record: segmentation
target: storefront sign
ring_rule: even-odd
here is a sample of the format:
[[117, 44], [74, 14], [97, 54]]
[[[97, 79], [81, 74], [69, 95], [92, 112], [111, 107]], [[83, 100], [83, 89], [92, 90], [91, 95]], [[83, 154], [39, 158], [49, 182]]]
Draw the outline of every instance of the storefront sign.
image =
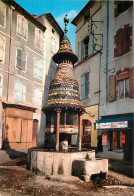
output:
[[115, 122], [101, 123], [96, 123], [96, 129], [102, 129], [115, 128], [127, 128], [128, 126], [128, 121], [118, 121], [120, 122]]

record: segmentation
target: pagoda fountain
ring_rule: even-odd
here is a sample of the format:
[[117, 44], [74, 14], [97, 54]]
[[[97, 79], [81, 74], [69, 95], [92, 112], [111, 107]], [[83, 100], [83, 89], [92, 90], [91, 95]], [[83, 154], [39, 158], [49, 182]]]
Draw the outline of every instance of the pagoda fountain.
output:
[[[76, 80], [73, 71], [73, 67], [74, 63], [76, 63], [78, 59], [76, 55], [73, 53], [70, 42], [68, 39], [67, 34], [67, 24], [69, 21], [69, 19], [66, 14], [66, 17], [64, 18], [65, 26], [65, 31], [64, 36], [61, 42], [60, 48], [57, 53], [53, 56], [53, 61], [58, 64], [57, 70], [54, 78], [51, 83], [47, 101], [43, 109], [46, 115], [46, 135], [52, 134], [56, 134], [56, 151], [59, 151], [59, 145], [62, 150], [68, 150], [68, 139], [70, 135], [74, 135], [79, 133], [79, 143], [78, 147], [80, 152], [81, 150], [81, 145], [82, 129], [81, 114], [83, 113], [84, 109], [83, 105], [81, 103], [80, 99], [78, 82]], [[60, 143], [61, 145], [58, 144]]]
[[[46, 115], [46, 121], [45, 140], [47, 144], [45, 148], [34, 148], [29, 150], [28, 157], [28, 161], [29, 169], [36, 172], [40, 172], [46, 175], [58, 175], [58, 174], [66, 176], [74, 174], [79, 176], [81, 175], [88, 176], [88, 180], [92, 173], [100, 173], [100, 171], [107, 173], [108, 169], [108, 161], [105, 159], [96, 161], [95, 156], [95, 150], [82, 150], [81, 146], [82, 134], [82, 113], [84, 112], [84, 108], [80, 100], [79, 89], [78, 83], [75, 78], [73, 71], [73, 66], [78, 60], [77, 56], [73, 53], [70, 42], [67, 36], [67, 26], [69, 19], [67, 14], [64, 19], [65, 27], [65, 32], [58, 51], [53, 57], [53, 61], [58, 64], [56, 73], [50, 85], [50, 87], [47, 101], [42, 109]], [[68, 139], [70, 136], [78, 134], [78, 147], [71, 151], [68, 147]], [[55, 140], [53, 149], [53, 142], [49, 142], [48, 138], [53, 135]], [[97, 167], [97, 170], [93, 169]], [[90, 168], [91, 165], [92, 171]]]

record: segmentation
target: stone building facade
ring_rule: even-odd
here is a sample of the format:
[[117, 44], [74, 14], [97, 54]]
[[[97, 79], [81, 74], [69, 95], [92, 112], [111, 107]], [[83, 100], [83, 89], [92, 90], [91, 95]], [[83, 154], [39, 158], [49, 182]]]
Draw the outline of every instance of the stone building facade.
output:
[[[35, 15], [33, 16], [24, 9], [17, 3], [14, 1], [2, 0], [4, 1], [0, 1], [0, 122], [0, 147], [29, 147], [37, 145], [37, 136], [40, 129], [40, 124], [42, 101], [42, 97], [44, 93], [44, 89], [46, 70], [46, 58], [47, 53], [45, 46], [46, 37], [45, 33], [46, 27], [37, 19]], [[50, 22], [51, 28], [54, 27]], [[62, 32], [59, 26], [57, 28]], [[58, 37], [57, 42], [61, 39]], [[48, 54], [50, 57], [50, 52]], [[51, 64], [49, 62], [48, 66]]]
[[99, 133], [102, 137], [103, 152], [99, 152], [99, 156], [104, 156], [108, 158], [114, 158], [119, 159], [132, 160], [134, 156], [134, 148], [133, 144], [134, 132], [134, 71], [134, 33], [133, 29], [134, 25], [133, 21], [134, 7], [133, 1], [102, 1], [101, 15], [101, 19], [103, 22], [101, 26], [101, 31], [103, 35], [103, 48], [101, 58], [100, 81], [100, 120], [96, 123], [96, 127], [99, 131]]
[[[97, 54], [93, 53], [93, 56], [90, 57], [90, 51], [93, 46], [89, 46], [89, 51], [82, 55], [86, 57], [82, 62], [75, 65], [75, 72], [81, 86], [81, 91], [82, 91], [83, 85], [87, 86], [88, 90], [91, 96], [87, 96], [87, 99], [83, 100], [85, 107], [89, 106], [89, 111], [94, 114], [95, 109], [91, 110], [91, 106], [93, 102], [98, 106], [98, 120], [94, 125], [95, 130], [98, 130], [98, 156], [102, 157], [129, 160], [133, 161], [134, 153], [133, 139], [134, 133], [134, 107], [133, 109], [134, 101], [134, 51], [133, 47], [134, 43], [133, 22], [134, 5], [132, 1], [100, 1], [90, 0], [72, 22], [72, 23], [76, 25], [76, 52], [81, 59], [79, 43], [84, 40], [82, 48], [84, 48], [83, 51], [86, 51], [87, 45], [90, 44], [90, 41], [94, 42], [94, 49], [98, 46], [101, 51]], [[90, 87], [84, 83], [81, 85], [82, 80], [81, 76], [86, 72], [90, 73], [90, 81], [87, 77], [85, 83], [89, 80]], [[90, 35], [90, 30], [92, 34], [87, 40], [86, 35]], [[100, 34], [100, 39], [95, 36], [95, 34]], [[93, 23], [91, 30], [89, 28], [92, 21]], [[99, 39], [101, 43], [95, 43]], [[94, 40], [91, 36], [94, 35]], [[90, 116], [89, 120], [93, 118]], [[92, 14], [93, 10], [95, 14]], [[97, 118], [96, 117], [94, 123], [97, 119]], [[98, 28], [98, 32], [96, 32]]]

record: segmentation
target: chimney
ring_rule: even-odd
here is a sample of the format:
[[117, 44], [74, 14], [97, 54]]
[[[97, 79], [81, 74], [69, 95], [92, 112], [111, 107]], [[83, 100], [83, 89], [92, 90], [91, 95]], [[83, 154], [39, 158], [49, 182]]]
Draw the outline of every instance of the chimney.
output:
[[36, 18], [37, 18], [37, 14], [33, 14], [33, 17]]

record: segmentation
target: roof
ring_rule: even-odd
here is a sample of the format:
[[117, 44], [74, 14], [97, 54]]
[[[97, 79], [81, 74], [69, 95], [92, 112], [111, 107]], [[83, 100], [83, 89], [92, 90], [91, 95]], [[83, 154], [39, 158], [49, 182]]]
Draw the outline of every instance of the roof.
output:
[[41, 23], [32, 15], [28, 12], [15, 1], [13, 0], [2, 0], [2, 1], [10, 6], [11, 4], [15, 9], [17, 11], [26, 17], [26, 18], [32, 22], [39, 28], [43, 31], [47, 30], [46, 29], [46, 27]]
[[59, 34], [61, 37], [62, 38], [64, 34], [63, 30], [61, 28], [51, 13], [46, 13], [41, 15], [40, 15], [37, 19], [44, 15], [50, 23], [55, 29]]
[[50, 85], [50, 87], [47, 101], [45, 105], [42, 109], [45, 113], [59, 109], [62, 110], [67, 110], [72, 111], [77, 113], [81, 113], [85, 110], [80, 100], [79, 90], [79, 86], [78, 83], [75, 78], [73, 71], [73, 67], [72, 63], [77, 62], [77, 56], [73, 53], [70, 42], [65, 32], [63, 39], [62, 39], [60, 48], [58, 52], [53, 56], [53, 60], [57, 63], [59, 63], [55, 76]]
[[83, 17], [85, 13], [89, 8], [90, 7], [91, 7], [95, 4], [96, 0], [90, 0], [84, 7], [77, 15], [72, 21], [71, 23], [75, 25], [76, 25], [79, 20]]
[[73, 53], [71, 46], [71, 44], [66, 34], [64, 34], [64, 36], [61, 42], [60, 48], [59, 49], [57, 53], [53, 56], [53, 60], [55, 63], [59, 63], [61, 60], [66, 58], [66, 59], [70, 60], [73, 64], [77, 62], [78, 60], [77, 56]]
[[51, 83], [48, 96], [47, 102], [43, 108], [43, 110], [45, 113], [59, 109], [61, 110], [65, 110], [72, 111], [78, 113], [80, 112], [81, 114], [84, 110], [84, 108], [80, 100], [79, 90], [79, 86], [74, 76], [72, 64], [64, 63], [62, 63], [58, 65], [57, 71], [54, 78]]

